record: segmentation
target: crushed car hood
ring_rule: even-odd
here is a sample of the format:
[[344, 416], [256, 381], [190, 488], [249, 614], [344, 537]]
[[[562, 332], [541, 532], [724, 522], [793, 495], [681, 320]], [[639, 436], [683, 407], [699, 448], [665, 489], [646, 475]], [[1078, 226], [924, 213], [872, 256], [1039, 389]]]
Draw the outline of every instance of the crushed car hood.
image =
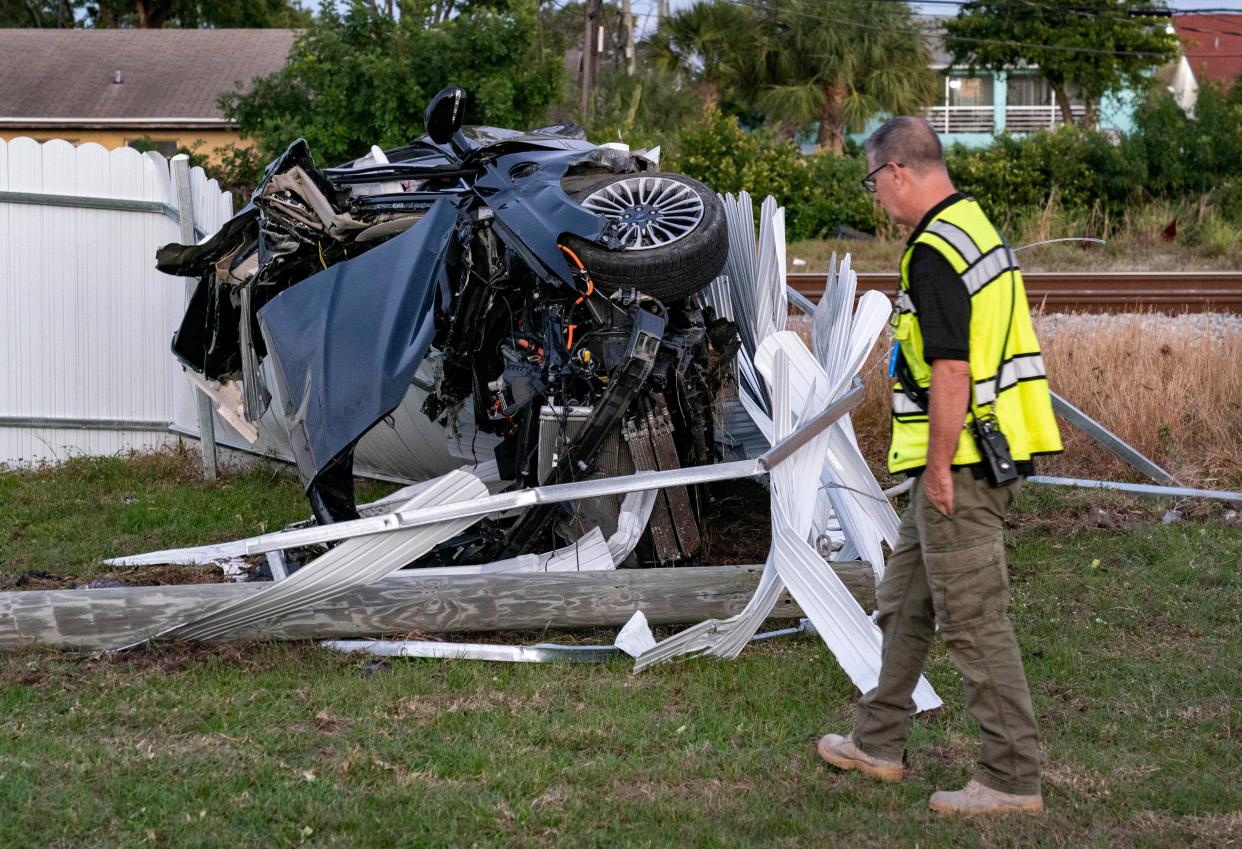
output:
[[258, 312], [258, 320], [272, 361], [294, 455], [303, 481], [311, 481], [334, 457], [351, 446], [374, 424], [398, 406], [428, 348], [434, 332], [435, 301], [457, 216], [456, 206], [448, 198], [438, 200], [414, 227], [358, 257], [337, 263], [282, 292]]

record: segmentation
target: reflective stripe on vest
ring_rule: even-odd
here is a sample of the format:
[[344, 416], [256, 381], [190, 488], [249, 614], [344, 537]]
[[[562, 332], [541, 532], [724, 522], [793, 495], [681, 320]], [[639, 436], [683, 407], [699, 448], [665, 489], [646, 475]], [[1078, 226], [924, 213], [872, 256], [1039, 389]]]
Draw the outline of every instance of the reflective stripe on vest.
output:
[[959, 252], [968, 264], [973, 264], [980, 258], [981, 253], [969, 235], [959, 227], [946, 221], [935, 220], [928, 225], [926, 230], [942, 237]]
[[969, 292], [973, 296], [1004, 274], [1008, 279], [1006, 272], [1017, 272], [1016, 261], [1007, 247], [1002, 245], [993, 250], [973, 264], [962, 273], [962, 278]]
[[893, 414], [896, 416], [922, 416], [925, 420], [927, 413], [925, 410], [901, 391], [893, 392], [892, 401]]
[[[1002, 368], [999, 387], [1002, 392], [1025, 380], [1047, 379], [1047, 375], [1041, 353], [1034, 353], [1008, 359]], [[975, 404], [981, 407], [990, 405], [996, 399], [997, 381], [994, 376], [975, 382], [974, 390]]]
[[[938, 213], [913, 239], [901, 262], [901, 287], [891, 329], [915, 383], [924, 390], [929, 386], [931, 370], [923, 355], [923, 340], [916, 310], [909, 296], [909, 264], [914, 245], [922, 244], [940, 253], [958, 273], [970, 296], [971, 307], [969, 365], [973, 385], [972, 411], [979, 416], [993, 411], [1010, 443], [1012, 458], [1021, 462], [1036, 454], [1058, 452], [1063, 448], [1053, 413], [1043, 359], [1033, 326], [1021, 274], [1011, 251], [973, 199], [961, 199]], [[893, 383], [892, 440], [887, 464], [891, 473], [925, 467], [929, 432], [928, 413]], [[969, 430], [963, 430], [951, 463], [965, 466], [981, 460]], [[1003, 365], [1001, 349], [1006, 346]]]

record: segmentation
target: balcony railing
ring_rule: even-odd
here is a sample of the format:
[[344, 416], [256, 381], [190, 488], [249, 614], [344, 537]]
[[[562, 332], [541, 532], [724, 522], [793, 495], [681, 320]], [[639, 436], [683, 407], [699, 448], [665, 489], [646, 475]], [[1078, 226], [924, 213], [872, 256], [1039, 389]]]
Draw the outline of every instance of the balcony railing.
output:
[[[927, 119], [938, 132], [946, 134], [969, 133], [991, 133], [995, 131], [995, 109], [991, 106], [939, 106], [928, 108], [924, 114]], [[1010, 106], [1005, 109], [1005, 130], [1009, 132], [1031, 132], [1046, 129], [1053, 129], [1063, 123], [1060, 107], [1054, 105], [1044, 106]], [[1083, 116], [1085, 108], [1082, 104], [1072, 104], [1071, 109], [1075, 122]]]
[[[1005, 109], [1005, 130], [1012, 132], [1028, 132], [1046, 129], [1052, 129], [1064, 123], [1060, 107], [1054, 105], [1050, 106], [1010, 106]], [[1071, 111], [1075, 121], [1079, 120], [1085, 112], [1085, 107], [1081, 104], [1071, 104]]]
[[993, 106], [974, 107], [954, 106], [929, 107], [924, 116], [938, 132], [947, 134], [958, 133], [991, 133], [995, 130]]

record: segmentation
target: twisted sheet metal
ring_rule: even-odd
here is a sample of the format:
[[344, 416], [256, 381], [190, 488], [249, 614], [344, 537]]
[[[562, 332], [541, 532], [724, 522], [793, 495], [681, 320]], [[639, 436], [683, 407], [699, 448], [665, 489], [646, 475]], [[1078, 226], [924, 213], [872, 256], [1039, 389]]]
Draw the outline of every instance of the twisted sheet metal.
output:
[[[200, 640], [219, 639], [244, 626], [256, 624], [337, 596], [355, 587], [371, 583], [406, 565], [439, 543], [463, 531], [476, 521], [478, 517], [462, 517], [406, 530], [351, 539], [312, 561], [290, 577], [258, 593], [163, 632], [161, 636]], [[404, 505], [403, 509], [416, 510], [448, 503], [473, 500], [487, 495], [486, 485], [467, 472], [454, 471], [438, 479]]]
[[[787, 588], [856, 686], [864, 692], [875, 687], [881, 663], [882, 634], [824, 560], [807, 542], [818, 478], [814, 473], [828, 447], [829, 432], [821, 432], [771, 472], [773, 541], [759, 587], [744, 612], [726, 620], [710, 620], [688, 629], [640, 654], [635, 665], [636, 671], [681, 654], [706, 653], [724, 657], [736, 657], [774, 606], [783, 588]], [[799, 382], [785, 346], [802, 345], [792, 334], [778, 334], [772, 338], [771, 372], [766, 374], [773, 395], [773, 437], [780, 440], [795, 429], [793, 386]], [[827, 380], [822, 370], [811, 378], [799, 421], [805, 421], [819, 409], [817, 379]], [[918, 709], [924, 711], [942, 704], [926, 680], [921, 677], [913, 696]]]
[[[634, 549], [645, 528], [657, 494], [654, 490], [627, 494], [621, 504], [616, 531], [605, 541], [597, 527], [567, 547], [541, 554], [523, 555], [512, 559], [474, 566], [430, 567], [409, 572], [420, 576], [481, 574], [573, 570], [582, 571], [605, 570], [620, 564]], [[247, 556], [247, 545], [259, 540], [254, 537], [220, 544], [157, 551], [105, 560], [107, 565], [130, 566], [173, 564], [182, 565], [215, 565]], [[404, 487], [383, 498], [360, 507], [359, 512], [365, 518], [399, 511], [405, 502], [434, 485], [434, 479]]]
[[[866, 556], [881, 577], [884, 540], [895, 545], [899, 521], [863, 459], [849, 419], [844, 416], [804, 447], [772, 474], [773, 543], [757, 591], [743, 611], [732, 618], [702, 622], [638, 654], [635, 671], [689, 652], [735, 658], [775, 606], [787, 586], [852, 679], [865, 692], [879, 675], [879, 631], [807, 540], [813, 527], [817, 538], [833, 531], [832, 520], [839, 522], [846, 553]], [[793, 429], [793, 410], [800, 410], [803, 423], [812, 412], [833, 401], [856, 377], [892, 311], [882, 295], [862, 299], [854, 316], [856, 279], [848, 256], [838, 265], [834, 254], [825, 292], [816, 308], [799, 295], [800, 307], [812, 306], [814, 356], [795, 334], [782, 332], [789, 304], [784, 275], [783, 215], [766, 200], [761, 212], [759, 237], [755, 240], [750, 197], [723, 196], [731, 239], [727, 274], [706, 290], [705, 302], [739, 322], [738, 401], [769, 444]], [[930, 686], [921, 679], [915, 697], [920, 710], [940, 704]], [[791, 497], [775, 489], [776, 480], [785, 480], [784, 490], [812, 487]], [[631, 633], [644, 631], [638, 612], [627, 626]]]
[[[615, 645], [572, 645], [552, 643], [540, 643], [532, 646], [405, 640], [401, 641], [375, 640], [344, 640], [324, 641], [319, 644], [322, 648], [351, 653], [363, 653], [371, 656], [495, 661], [525, 663], [576, 662], [604, 662], [618, 656], [623, 652], [630, 653], [619, 636]], [[754, 642], [812, 632], [812, 628], [804, 618], [798, 626], [757, 634], [750, 640]]]

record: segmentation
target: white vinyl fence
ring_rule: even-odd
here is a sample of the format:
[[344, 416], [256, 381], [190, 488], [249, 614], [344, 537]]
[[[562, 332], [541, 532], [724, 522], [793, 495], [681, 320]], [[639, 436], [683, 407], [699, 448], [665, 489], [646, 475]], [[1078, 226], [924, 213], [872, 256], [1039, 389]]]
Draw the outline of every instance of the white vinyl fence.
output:
[[[155, 270], [156, 248], [180, 240], [176, 195], [168, 161], [158, 154], [55, 141], [42, 143], [20, 138], [0, 143], [0, 464], [18, 465], [61, 460], [76, 454], [104, 455], [159, 446], [178, 438], [169, 431], [174, 423], [195, 429], [196, 406], [188, 383], [168, 348], [181, 317], [188, 297], [185, 282]], [[199, 238], [218, 229], [232, 214], [231, 197], [196, 167], [190, 175], [195, 227]]]

